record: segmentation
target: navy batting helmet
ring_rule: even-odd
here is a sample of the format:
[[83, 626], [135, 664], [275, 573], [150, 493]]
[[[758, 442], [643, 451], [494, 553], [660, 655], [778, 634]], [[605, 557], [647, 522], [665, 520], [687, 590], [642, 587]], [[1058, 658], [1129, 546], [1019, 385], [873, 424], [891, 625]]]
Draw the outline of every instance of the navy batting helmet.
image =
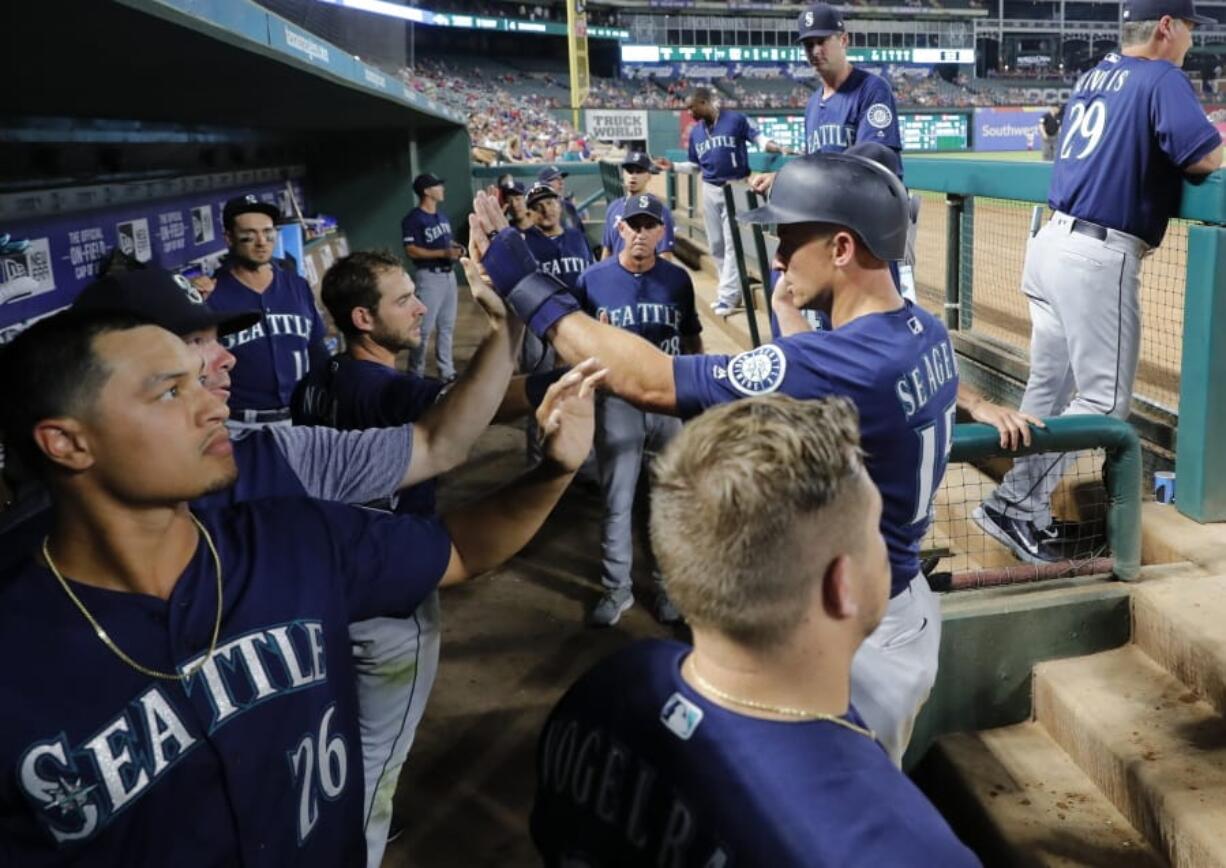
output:
[[874, 161], [853, 155], [818, 153], [790, 161], [776, 175], [767, 204], [739, 215], [738, 221], [754, 224], [788, 224], [814, 222], [828, 223], [846, 227], [855, 232], [874, 256], [883, 261], [895, 261], [904, 259], [909, 219], [909, 195], [900, 180], [887, 169]]

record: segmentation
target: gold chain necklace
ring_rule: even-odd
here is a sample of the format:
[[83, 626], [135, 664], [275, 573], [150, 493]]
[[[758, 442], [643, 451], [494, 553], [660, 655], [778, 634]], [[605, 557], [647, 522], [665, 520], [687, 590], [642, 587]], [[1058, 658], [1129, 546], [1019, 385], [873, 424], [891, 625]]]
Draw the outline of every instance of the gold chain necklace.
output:
[[875, 733], [869, 729], [860, 726], [839, 716], [783, 706], [775, 706], [734, 696], [716, 687], [702, 677], [691, 657], [689, 663], [691, 672], [699, 686], [705, 691], [728, 703], [744, 707], [776, 714], [801, 720], [829, 722], [845, 728], [876, 741]]
[[103, 643], [126, 664], [145, 675], [165, 680], [186, 681], [208, 662], [216, 650], [222, 616], [223, 601], [222, 572], [219, 555], [211, 537], [207, 530], [195, 516], [188, 513], [205, 539], [214, 561], [217, 581], [217, 614], [208, 651], [200, 661], [182, 673], [165, 673], [142, 665], [134, 660], [114, 643], [103, 628], [69, 586], [49, 553], [49, 537], [45, 537], [42, 546], [43, 557], [65, 592], [87, 620]]

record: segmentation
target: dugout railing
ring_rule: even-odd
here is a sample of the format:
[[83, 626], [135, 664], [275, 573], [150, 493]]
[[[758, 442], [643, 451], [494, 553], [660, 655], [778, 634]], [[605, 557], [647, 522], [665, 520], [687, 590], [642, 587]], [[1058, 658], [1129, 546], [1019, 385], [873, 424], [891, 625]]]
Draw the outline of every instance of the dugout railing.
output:
[[[1176, 509], [1199, 522], [1226, 520], [1226, 305], [1226, 173], [1220, 171], [1195, 183], [1185, 183], [1178, 219], [1173, 220], [1163, 243], [1144, 259], [1141, 275], [1142, 331], [1141, 357], [1130, 423], [1141, 436], [1145, 477], [1157, 470], [1175, 470], [1177, 479]], [[907, 156], [904, 161], [907, 186], [922, 200], [917, 219], [915, 276], [920, 303], [944, 317], [959, 352], [964, 380], [988, 397], [1016, 406], [1028, 375], [1029, 311], [1020, 287], [1025, 245], [1033, 227], [1050, 217], [1045, 204], [1052, 164]], [[777, 242], [769, 231], [737, 226], [735, 253], [742, 262], [743, 289], [748, 304], [768, 304], [769, 264]], [[668, 173], [668, 198], [679, 223], [678, 233], [705, 247], [699, 184], [694, 175]], [[726, 187], [725, 195], [735, 211], [754, 206], [753, 194], [744, 183]], [[777, 170], [780, 160], [753, 154], [754, 170]], [[669, 157], [684, 160], [684, 152], [675, 151]]]

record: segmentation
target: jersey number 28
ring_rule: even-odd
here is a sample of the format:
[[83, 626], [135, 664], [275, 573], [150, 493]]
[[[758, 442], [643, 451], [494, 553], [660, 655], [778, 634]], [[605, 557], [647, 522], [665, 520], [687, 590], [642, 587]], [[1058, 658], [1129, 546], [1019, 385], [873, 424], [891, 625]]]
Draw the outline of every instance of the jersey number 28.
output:
[[1105, 102], [1100, 99], [1088, 104], [1079, 102], [1074, 104], [1070, 110], [1059, 155], [1060, 159], [1068, 159], [1078, 141], [1084, 143], [1074, 159], [1083, 159], [1092, 153], [1098, 145], [1106, 128], [1107, 118], [1107, 107]]

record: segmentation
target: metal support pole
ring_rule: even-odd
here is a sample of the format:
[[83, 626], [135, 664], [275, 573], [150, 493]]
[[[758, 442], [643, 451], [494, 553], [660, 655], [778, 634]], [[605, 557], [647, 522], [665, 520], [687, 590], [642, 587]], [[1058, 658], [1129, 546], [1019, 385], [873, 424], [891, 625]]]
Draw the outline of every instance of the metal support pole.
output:
[[746, 312], [751, 340], [754, 349], [762, 344], [757, 323], [754, 299], [747, 272], [743, 246], [741, 236], [737, 226], [733, 186], [729, 183], [724, 185], [723, 190], [727, 217], [730, 227], [740, 286]]
[[960, 290], [962, 219], [965, 199], [962, 195], [946, 194], [947, 214], [946, 247], [945, 324], [950, 331], [960, 329]]

